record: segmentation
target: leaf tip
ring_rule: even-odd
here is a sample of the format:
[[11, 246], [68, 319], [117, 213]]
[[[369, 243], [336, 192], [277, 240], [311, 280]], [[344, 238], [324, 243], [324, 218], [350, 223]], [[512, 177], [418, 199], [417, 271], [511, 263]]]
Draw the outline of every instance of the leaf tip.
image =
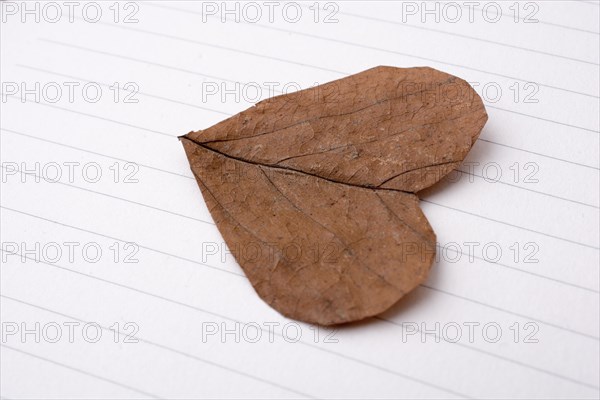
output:
[[193, 131], [191, 131], [183, 135], [177, 136], [177, 139], [181, 141], [182, 138], [189, 139], [188, 135], [190, 135], [195, 132]]

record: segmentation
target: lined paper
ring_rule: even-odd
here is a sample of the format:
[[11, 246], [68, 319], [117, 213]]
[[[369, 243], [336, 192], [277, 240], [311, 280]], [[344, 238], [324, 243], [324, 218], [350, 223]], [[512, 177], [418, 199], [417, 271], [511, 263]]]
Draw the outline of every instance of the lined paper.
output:
[[[0, 395], [6, 399], [59, 398], [596, 398], [600, 395], [599, 224], [600, 6], [597, 1], [445, 2], [344, 1], [328, 2], [195, 2], [189, 1], [77, 2], [71, 19], [65, 4], [1, 2], [1, 180], [0, 207], [2, 252], [0, 310], [2, 325]], [[438, 238], [438, 256], [428, 281], [384, 314], [364, 322], [329, 330], [286, 319], [261, 301], [226, 247], [201, 196], [177, 136], [213, 125], [265, 98], [337, 79], [379, 65], [406, 67], [427, 65], [466, 79], [484, 99], [490, 120], [462, 166], [439, 184], [420, 194], [422, 207]], [[257, 8], [263, 17], [253, 22]], [[57, 9], [63, 16], [52, 23]]]

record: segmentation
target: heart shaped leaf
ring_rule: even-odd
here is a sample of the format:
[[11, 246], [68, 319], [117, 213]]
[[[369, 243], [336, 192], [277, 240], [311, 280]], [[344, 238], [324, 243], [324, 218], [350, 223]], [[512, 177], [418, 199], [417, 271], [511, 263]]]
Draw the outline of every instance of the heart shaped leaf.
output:
[[435, 234], [420, 209], [415, 192], [430, 186], [454, 169], [464, 159], [488, 119], [481, 99], [464, 80], [430, 68], [410, 68], [378, 67], [342, 79], [301, 91], [268, 99], [203, 131], [191, 132], [181, 138], [192, 169], [211, 213], [223, 237], [260, 297], [285, 316], [312, 323], [330, 325], [358, 320], [381, 313], [426, 279], [435, 255]]

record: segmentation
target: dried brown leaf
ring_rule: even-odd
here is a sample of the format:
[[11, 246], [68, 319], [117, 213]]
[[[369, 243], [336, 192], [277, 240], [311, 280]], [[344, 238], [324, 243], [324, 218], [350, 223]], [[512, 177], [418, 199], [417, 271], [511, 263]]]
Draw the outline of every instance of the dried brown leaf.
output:
[[430, 68], [410, 68], [378, 67], [324, 85], [266, 100], [205, 130], [189, 133], [181, 138], [192, 169], [219, 230], [261, 298], [284, 315], [307, 322], [329, 325], [358, 320], [381, 313], [426, 279], [435, 254], [435, 235], [420, 209], [415, 192], [432, 185], [461, 163], [488, 119], [481, 99], [464, 80]]

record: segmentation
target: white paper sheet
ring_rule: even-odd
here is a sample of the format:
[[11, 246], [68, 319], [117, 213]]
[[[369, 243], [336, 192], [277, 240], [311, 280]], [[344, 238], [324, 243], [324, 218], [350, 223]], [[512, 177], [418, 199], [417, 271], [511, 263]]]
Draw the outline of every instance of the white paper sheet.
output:
[[[600, 7], [597, 1], [398, 2], [388, 1], [282, 2], [3, 2], [1, 31], [1, 243], [1, 398], [529, 398], [599, 398], [599, 117]], [[437, 235], [440, 255], [427, 282], [379, 318], [333, 330], [313, 327], [284, 318], [259, 299], [219, 235], [191, 173], [177, 136], [209, 126], [269, 96], [329, 81], [379, 65], [406, 67], [428, 65], [467, 79], [484, 98], [490, 118], [460, 172], [422, 194], [422, 206]]]

